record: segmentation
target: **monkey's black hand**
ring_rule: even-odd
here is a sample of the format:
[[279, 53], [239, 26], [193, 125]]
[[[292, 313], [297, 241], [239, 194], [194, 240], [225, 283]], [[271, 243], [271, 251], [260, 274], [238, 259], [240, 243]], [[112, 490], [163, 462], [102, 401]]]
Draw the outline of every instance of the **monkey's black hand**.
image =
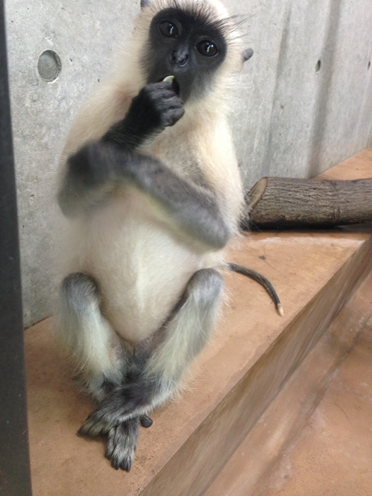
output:
[[158, 82], [160, 83], [147, 84], [133, 100], [127, 115], [128, 123], [130, 123], [139, 135], [150, 135], [155, 132], [158, 132], [169, 126], [173, 126], [184, 114], [184, 110], [182, 106], [182, 101], [169, 82]]
[[184, 114], [181, 100], [169, 82], [161, 82], [146, 85], [133, 100], [127, 114], [123, 120], [112, 127], [102, 138], [103, 141], [110, 142], [127, 151], [133, 151], [143, 143], [147, 139], [159, 133], [169, 126], [173, 126]]

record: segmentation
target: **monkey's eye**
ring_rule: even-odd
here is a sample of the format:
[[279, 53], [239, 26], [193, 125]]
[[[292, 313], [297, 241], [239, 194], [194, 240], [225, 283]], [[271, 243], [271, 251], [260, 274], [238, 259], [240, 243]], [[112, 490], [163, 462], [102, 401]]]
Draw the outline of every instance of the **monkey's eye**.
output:
[[171, 38], [175, 38], [179, 37], [179, 31], [176, 25], [169, 21], [162, 21], [159, 25], [160, 32], [166, 37]]
[[201, 40], [196, 46], [197, 49], [200, 54], [206, 57], [211, 57], [215, 56], [218, 52], [218, 49], [214, 42], [207, 40]]

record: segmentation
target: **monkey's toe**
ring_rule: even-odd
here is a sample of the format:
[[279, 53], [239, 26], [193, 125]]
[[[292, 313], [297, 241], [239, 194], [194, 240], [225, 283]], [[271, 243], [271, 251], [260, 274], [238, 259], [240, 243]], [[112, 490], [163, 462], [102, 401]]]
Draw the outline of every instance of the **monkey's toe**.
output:
[[149, 417], [146, 415], [144, 415], [140, 417], [140, 423], [142, 427], [147, 428], [151, 427], [153, 423], [153, 420]]
[[80, 428], [76, 434], [83, 436], [94, 437], [107, 434], [112, 425], [106, 422], [102, 419], [98, 419], [93, 416], [89, 416], [82, 426]]

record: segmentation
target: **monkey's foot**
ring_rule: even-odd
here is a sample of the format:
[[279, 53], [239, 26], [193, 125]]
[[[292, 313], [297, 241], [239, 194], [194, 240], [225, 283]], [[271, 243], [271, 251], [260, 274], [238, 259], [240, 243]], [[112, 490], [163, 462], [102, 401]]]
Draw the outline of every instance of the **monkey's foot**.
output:
[[110, 429], [108, 433], [108, 441], [106, 453], [105, 455], [107, 459], [111, 461], [111, 466], [117, 470], [120, 469], [129, 472], [135, 455], [139, 432], [139, 418], [132, 418]]
[[152, 421], [146, 414], [151, 410], [152, 399], [156, 389], [155, 383], [148, 381], [127, 384], [118, 388], [107, 396], [88, 417], [83, 425], [77, 433], [93, 437], [95, 436], [108, 434], [112, 428], [124, 422], [134, 418], [138, 418], [142, 426], [147, 427], [151, 427]]

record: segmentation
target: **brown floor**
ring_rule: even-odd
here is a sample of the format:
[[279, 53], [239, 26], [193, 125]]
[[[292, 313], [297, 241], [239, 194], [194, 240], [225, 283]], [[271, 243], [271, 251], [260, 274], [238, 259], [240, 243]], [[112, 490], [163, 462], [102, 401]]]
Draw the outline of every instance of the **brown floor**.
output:
[[[341, 231], [301, 233], [260, 233], [242, 236], [232, 254], [232, 260], [252, 267], [271, 279], [282, 298], [285, 314], [283, 318], [277, 315], [266, 293], [254, 282], [233, 274], [226, 275], [230, 304], [212, 342], [207, 346], [199, 360], [199, 367], [194, 368], [194, 381], [181, 398], [153, 413], [154, 425], [149, 430], [142, 430], [136, 457], [131, 473], [115, 472], [104, 457], [104, 442], [99, 440], [90, 441], [76, 436], [76, 431], [93, 407], [92, 401], [80, 391], [74, 379], [71, 364], [63, 358], [50, 334], [50, 321], [45, 321], [26, 331], [26, 347], [30, 444], [34, 496], [94, 496], [139, 495], [154, 479], [158, 479], [178, 453], [182, 462], [172, 474], [172, 480], [179, 478], [178, 494], [194, 496], [195, 492], [184, 490], [181, 486], [194, 470], [194, 480], [199, 480], [197, 469], [203, 470], [202, 464], [195, 464], [195, 452], [199, 450], [204, 463], [214, 459], [216, 451], [209, 436], [205, 443], [198, 442], [199, 437], [211, 425], [210, 437], [226, 426], [218, 426], [219, 405], [273, 344], [281, 341], [282, 333], [363, 244], [369, 235], [370, 228], [364, 232]], [[348, 170], [353, 169], [353, 179], [360, 177], [372, 177], [372, 148], [355, 157], [341, 174], [332, 173], [334, 178], [347, 178]], [[153, 496], [172, 496], [176, 494], [173, 486], [171, 491], [157, 493], [145, 492]], [[189, 441], [195, 438], [195, 446]], [[300, 491], [296, 495], [308, 494]]]
[[[268, 490], [263, 492], [261, 496], [372, 496], [372, 318], [368, 324], [358, 338], [355, 346], [349, 356], [345, 359], [322, 400], [309, 420], [299, 439], [288, 451], [279, 468], [272, 477]], [[372, 308], [372, 291], [369, 296]]]

